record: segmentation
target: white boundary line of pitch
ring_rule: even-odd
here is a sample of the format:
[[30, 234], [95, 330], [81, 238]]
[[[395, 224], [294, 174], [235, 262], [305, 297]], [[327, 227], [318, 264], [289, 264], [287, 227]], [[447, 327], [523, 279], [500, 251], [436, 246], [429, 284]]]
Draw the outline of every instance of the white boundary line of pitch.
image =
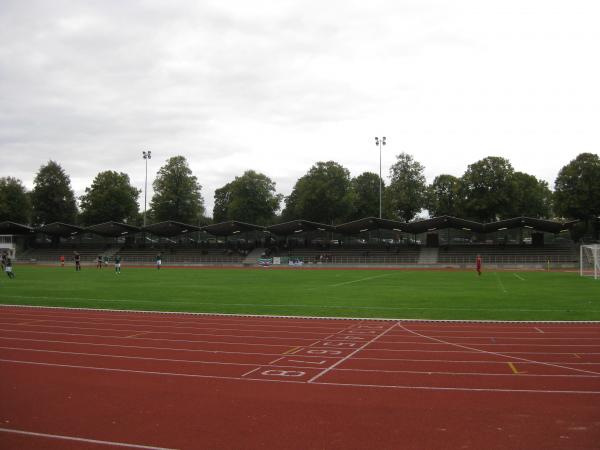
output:
[[[192, 312], [156, 311], [148, 310], [133, 310], [90, 308], [64, 307], [48, 306], [5, 304], [0, 304], [0, 309], [5, 308], [27, 308], [45, 310], [86, 311], [138, 314], [172, 315], [193, 316], [239, 317], [262, 318], [270, 318], [316, 320], [341, 320], [364, 321], [407, 322], [436, 323], [493, 323], [516, 324], [600, 324], [600, 320], [587, 320], [583, 321], [571, 320], [528, 320], [522, 321], [498, 320], [444, 319], [388, 318], [358, 317], [344, 317], [310, 316], [272, 315], [242, 314], [214, 313]], [[560, 310], [513, 310], [516, 311], [534, 311], [538, 312], [553, 311], [562, 311]], [[490, 309], [500, 311], [511, 311], [504, 309]], [[416, 309], [426, 309], [424, 308], [413, 308]], [[472, 309], [464, 308], [467, 311]], [[287, 305], [290, 306], [299, 306], [297, 305]]]
[[89, 443], [120, 447], [141, 449], [150, 450], [176, 450], [171, 448], [150, 446], [134, 444], [129, 444], [120, 442], [108, 441], [85, 438], [53, 434], [42, 433], [20, 430], [5, 428], [0, 427], [0, 432], [31, 436], [55, 439]]

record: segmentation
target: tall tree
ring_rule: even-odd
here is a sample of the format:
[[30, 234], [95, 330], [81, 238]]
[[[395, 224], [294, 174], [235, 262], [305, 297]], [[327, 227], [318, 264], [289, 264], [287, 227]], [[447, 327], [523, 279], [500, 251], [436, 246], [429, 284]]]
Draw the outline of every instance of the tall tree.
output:
[[33, 223], [37, 226], [59, 221], [57, 222], [75, 223], [77, 212], [75, 196], [71, 186], [70, 178], [68, 176], [59, 164], [53, 161], [49, 161], [46, 165], [40, 168], [34, 180], [34, 187], [31, 193], [31, 198], [33, 210]]
[[[600, 159], [598, 155], [590, 153], [582, 153], [561, 169], [555, 181], [555, 191], [554, 196], [556, 213], [564, 217], [579, 219], [586, 221], [586, 227], [590, 223], [597, 227], [597, 221], [592, 219], [600, 216]], [[595, 228], [594, 233], [597, 238], [599, 229]]]
[[201, 193], [201, 187], [188, 165], [186, 158], [182, 156], [176, 156], [168, 159], [165, 165], [160, 168], [153, 184], [154, 194], [150, 204], [153, 218], [158, 221], [173, 220], [196, 225], [202, 219], [204, 212], [204, 202]]
[[432, 183], [427, 189], [427, 207], [432, 217], [445, 215], [456, 216], [461, 216], [460, 193], [460, 180], [453, 175], [443, 174], [436, 177]]
[[347, 219], [351, 212], [352, 204], [352, 196], [349, 171], [339, 164], [333, 161], [318, 162], [302, 177], [296, 183], [291, 194], [286, 201], [286, 207], [283, 213], [284, 220], [291, 220], [299, 218], [324, 223], [338, 223]]
[[515, 172], [512, 177], [513, 189], [512, 187], [513, 196], [507, 216], [513, 217], [520, 216], [539, 218], [550, 218], [552, 210], [552, 193], [548, 187], [548, 183], [542, 180], [538, 180], [535, 176], [520, 172]]
[[105, 171], [97, 174], [91, 186], [86, 188], [85, 194], [80, 197], [81, 213], [81, 220], [86, 225], [90, 225], [108, 221], [129, 222], [135, 222], [139, 216], [137, 200], [141, 191], [131, 186], [129, 176], [124, 173], [120, 173], [113, 171]]
[[510, 206], [514, 196], [513, 176], [514, 170], [508, 159], [500, 157], [487, 157], [470, 165], [461, 179], [461, 200], [464, 204], [464, 214], [469, 218], [481, 221], [492, 221], [510, 216]]
[[418, 212], [426, 206], [426, 182], [424, 174], [424, 166], [413, 159], [412, 155], [403, 152], [397, 156], [397, 160], [390, 169], [390, 184], [386, 191], [385, 197], [387, 214], [391, 214], [394, 217], [408, 222], [414, 218]]
[[25, 224], [29, 224], [31, 216], [31, 205], [29, 195], [22, 184], [21, 180], [11, 177], [2, 177], [0, 180], [0, 222], [5, 221], [10, 221]]
[[[351, 184], [353, 193], [353, 203], [352, 214], [350, 219], [354, 220], [367, 217], [379, 217], [380, 185], [380, 178], [377, 174], [369, 172], [365, 172], [351, 180]], [[381, 180], [381, 188], [382, 196], [385, 189], [385, 185]]]
[[240, 177], [236, 177], [235, 180], [215, 191], [215, 206], [213, 210], [214, 221], [237, 220], [262, 225], [271, 224], [281, 201], [282, 196], [275, 193], [275, 183], [264, 174], [249, 170]]

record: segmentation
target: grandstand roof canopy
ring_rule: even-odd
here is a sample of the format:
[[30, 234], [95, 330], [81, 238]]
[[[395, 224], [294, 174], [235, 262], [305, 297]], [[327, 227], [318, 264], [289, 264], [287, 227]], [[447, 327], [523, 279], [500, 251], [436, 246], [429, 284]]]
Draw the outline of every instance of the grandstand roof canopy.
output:
[[173, 221], [166, 221], [158, 223], [149, 225], [143, 228], [144, 231], [147, 231], [155, 235], [160, 236], [170, 237], [178, 235], [184, 234], [201, 230], [200, 227], [179, 222]]
[[266, 228], [269, 232], [279, 235], [290, 235], [294, 233], [299, 233], [305, 231], [336, 231], [336, 227], [330, 225], [314, 222], [303, 220], [296, 220], [273, 225]]
[[434, 231], [438, 229], [454, 228], [455, 229], [462, 229], [466, 231], [479, 232], [484, 232], [484, 225], [478, 222], [458, 218], [451, 216], [440, 216], [433, 218], [410, 223], [409, 228], [411, 232], [417, 234], [429, 231]]
[[522, 227], [552, 233], [557, 233], [570, 227], [565, 223], [547, 220], [524, 217], [517, 217], [509, 219], [484, 224], [484, 231], [489, 232], [500, 231], [504, 229], [518, 228]]
[[34, 232], [33, 228], [15, 222], [5, 221], [0, 223], [0, 234], [18, 235], [23, 234], [29, 234]]
[[60, 222], [55, 222], [36, 228], [36, 231], [50, 235], [65, 237], [75, 235], [85, 230], [84, 228], [77, 226]]
[[138, 227], [122, 223], [110, 221], [88, 227], [85, 231], [91, 232], [100, 235], [110, 237], [115, 237], [124, 236], [133, 233], [139, 232], [141, 229]]
[[213, 235], [218, 236], [228, 236], [244, 232], [259, 230], [264, 230], [265, 228], [261, 226], [235, 221], [228, 221], [220, 223], [216, 224], [213, 224], [202, 227], [202, 231], [203, 230]]
[[409, 224], [403, 222], [377, 218], [373, 217], [366, 218], [339, 225], [335, 228], [338, 231], [345, 234], [357, 234], [366, 231], [381, 229], [387, 229], [397, 231], [409, 232]]

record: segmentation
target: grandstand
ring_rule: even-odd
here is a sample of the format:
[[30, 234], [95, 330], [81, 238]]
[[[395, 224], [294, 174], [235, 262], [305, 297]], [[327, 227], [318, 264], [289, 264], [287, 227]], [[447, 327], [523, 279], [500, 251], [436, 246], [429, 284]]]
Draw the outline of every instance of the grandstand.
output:
[[480, 223], [448, 216], [443, 216], [411, 223], [406, 223], [371, 217], [335, 226], [300, 220], [278, 224], [267, 227], [232, 221], [201, 227], [170, 221], [153, 224], [143, 228], [114, 222], [108, 222], [85, 228], [67, 224], [53, 223], [36, 229], [10, 222], [0, 223], [0, 232], [12, 236], [19, 247], [17, 261], [58, 265], [60, 256], [64, 256], [67, 262], [73, 261], [73, 251], [79, 252], [83, 264], [95, 263], [99, 255], [111, 261], [118, 251], [125, 265], [153, 265], [159, 252], [164, 265], [253, 265], [260, 256], [285, 265], [290, 259], [307, 265], [376, 266], [428, 266], [461, 267], [471, 266], [479, 253], [485, 265], [508, 266], [528, 266], [577, 267], [579, 259], [576, 243], [569, 239], [569, 231], [575, 222], [560, 222], [522, 217], [490, 223]]

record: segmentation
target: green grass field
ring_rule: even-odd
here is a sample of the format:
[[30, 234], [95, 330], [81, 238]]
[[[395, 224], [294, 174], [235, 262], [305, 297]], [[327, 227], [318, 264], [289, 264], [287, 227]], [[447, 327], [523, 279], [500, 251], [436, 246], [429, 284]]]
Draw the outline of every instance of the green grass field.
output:
[[475, 272], [450, 271], [344, 270], [199, 269], [183, 269], [123, 268], [121, 275], [116, 275], [111, 267], [100, 269], [85, 267], [78, 273], [73, 268], [16, 266], [16, 279], [0, 278], [0, 303], [7, 304], [146, 310], [314, 316], [399, 318], [446, 319], [541, 320], [600, 320], [600, 281], [580, 277], [574, 273], [564, 273], [489, 271], [479, 278]]

